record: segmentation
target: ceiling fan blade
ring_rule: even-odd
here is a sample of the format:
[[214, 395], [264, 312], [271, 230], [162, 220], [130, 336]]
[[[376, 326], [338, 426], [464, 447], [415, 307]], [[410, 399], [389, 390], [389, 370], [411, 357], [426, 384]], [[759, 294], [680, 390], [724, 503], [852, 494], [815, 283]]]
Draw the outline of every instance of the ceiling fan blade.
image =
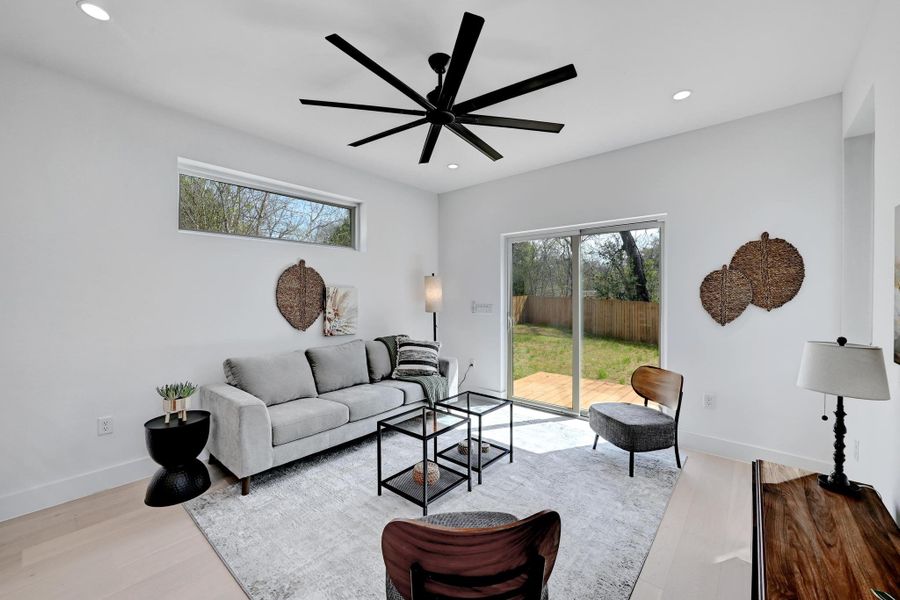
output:
[[300, 102], [305, 105], [329, 107], [369, 111], [419, 116], [423, 116], [425, 112], [420, 110], [404, 109], [371, 105], [326, 101], [308, 99], [300, 98]]
[[453, 51], [447, 73], [442, 86], [438, 104], [442, 110], [447, 110], [452, 106], [473, 53], [476, 44], [485, 21], [482, 17], [466, 12], [463, 17]]
[[452, 109], [455, 114], [460, 115], [481, 109], [504, 101], [519, 96], [571, 79], [578, 76], [573, 64], [565, 66], [482, 95], [454, 105]]
[[425, 141], [421, 155], [420, 154], [419, 164], [424, 164], [429, 162], [442, 127], [440, 124], [436, 124], [432, 123], [430, 127], [428, 134]]
[[379, 133], [348, 144], [352, 147], [357, 147], [383, 138], [418, 126], [427, 123], [426, 119], [422, 118]]
[[459, 123], [453, 123], [446, 126], [461, 138], [467, 142], [494, 161], [501, 159], [503, 156], [471, 131]]
[[331, 34], [325, 38], [331, 43], [368, 69], [390, 84], [419, 105], [427, 110], [432, 110], [434, 107], [430, 102], [385, 69], [379, 65], [337, 34]]
[[543, 132], [555, 133], [559, 133], [565, 124], [524, 119], [500, 117], [484, 115], [466, 114], [456, 118], [457, 122], [470, 125], [501, 127]]

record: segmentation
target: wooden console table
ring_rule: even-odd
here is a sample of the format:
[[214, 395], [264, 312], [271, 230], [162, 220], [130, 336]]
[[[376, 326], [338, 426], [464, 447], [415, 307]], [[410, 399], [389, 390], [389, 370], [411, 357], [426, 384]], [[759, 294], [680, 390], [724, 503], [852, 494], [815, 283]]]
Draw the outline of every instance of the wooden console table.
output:
[[767, 461], [754, 461], [753, 466], [753, 598], [761, 600], [874, 600], [873, 588], [890, 594], [900, 600], [900, 531], [874, 489], [866, 486], [858, 497], [847, 497], [827, 491], [818, 485], [816, 474]]

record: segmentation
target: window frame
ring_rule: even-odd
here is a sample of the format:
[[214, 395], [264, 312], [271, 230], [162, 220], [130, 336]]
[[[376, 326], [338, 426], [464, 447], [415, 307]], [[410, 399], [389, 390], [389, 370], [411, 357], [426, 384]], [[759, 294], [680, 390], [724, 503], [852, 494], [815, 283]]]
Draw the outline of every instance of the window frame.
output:
[[[286, 196], [297, 199], [349, 209], [351, 222], [351, 246], [345, 246], [300, 240], [281, 239], [277, 238], [181, 228], [179, 217], [178, 230], [181, 233], [218, 236], [272, 242], [281, 242], [356, 251], [365, 251], [365, 203], [353, 198], [228, 168], [209, 164], [178, 156], [177, 171], [179, 182], [182, 175], [197, 177], [218, 182]], [[178, 210], [180, 216], [181, 194], [178, 190]]]

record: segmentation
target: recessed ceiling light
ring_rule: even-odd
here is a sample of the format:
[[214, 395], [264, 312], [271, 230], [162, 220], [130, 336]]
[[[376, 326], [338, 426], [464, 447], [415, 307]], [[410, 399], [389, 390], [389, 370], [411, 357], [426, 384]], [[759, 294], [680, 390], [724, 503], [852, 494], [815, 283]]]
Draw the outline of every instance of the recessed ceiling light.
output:
[[682, 90], [675, 93], [672, 98], [677, 101], [686, 99], [692, 95], [692, 90]]
[[75, 3], [84, 13], [93, 18], [100, 21], [110, 21], [110, 14], [104, 9], [96, 4], [85, 0], [79, 0]]
[[452, 170], [460, 168], [459, 167], [459, 165], [455, 163], [451, 163], [447, 165], [447, 168]]

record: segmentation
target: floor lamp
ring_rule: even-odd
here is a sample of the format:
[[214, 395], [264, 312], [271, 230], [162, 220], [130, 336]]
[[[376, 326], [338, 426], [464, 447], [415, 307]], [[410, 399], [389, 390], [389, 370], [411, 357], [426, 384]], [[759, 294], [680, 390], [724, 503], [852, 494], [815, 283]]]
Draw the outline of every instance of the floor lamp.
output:
[[844, 421], [844, 397], [871, 400], [889, 400], [890, 396], [883, 355], [881, 348], [847, 343], [847, 338], [839, 337], [836, 342], [807, 342], [803, 351], [797, 383], [799, 387], [837, 396], [836, 419], [833, 430], [835, 435], [834, 450], [834, 471], [829, 475], [819, 475], [819, 484], [826, 489], [842, 494], [853, 495], [859, 491], [859, 486], [849, 480], [844, 472], [845, 450], [844, 437], [847, 431]]
[[433, 314], [433, 331], [434, 341], [437, 341], [437, 313], [442, 309], [442, 286], [440, 278], [433, 273], [429, 276], [425, 276], [425, 311]]

